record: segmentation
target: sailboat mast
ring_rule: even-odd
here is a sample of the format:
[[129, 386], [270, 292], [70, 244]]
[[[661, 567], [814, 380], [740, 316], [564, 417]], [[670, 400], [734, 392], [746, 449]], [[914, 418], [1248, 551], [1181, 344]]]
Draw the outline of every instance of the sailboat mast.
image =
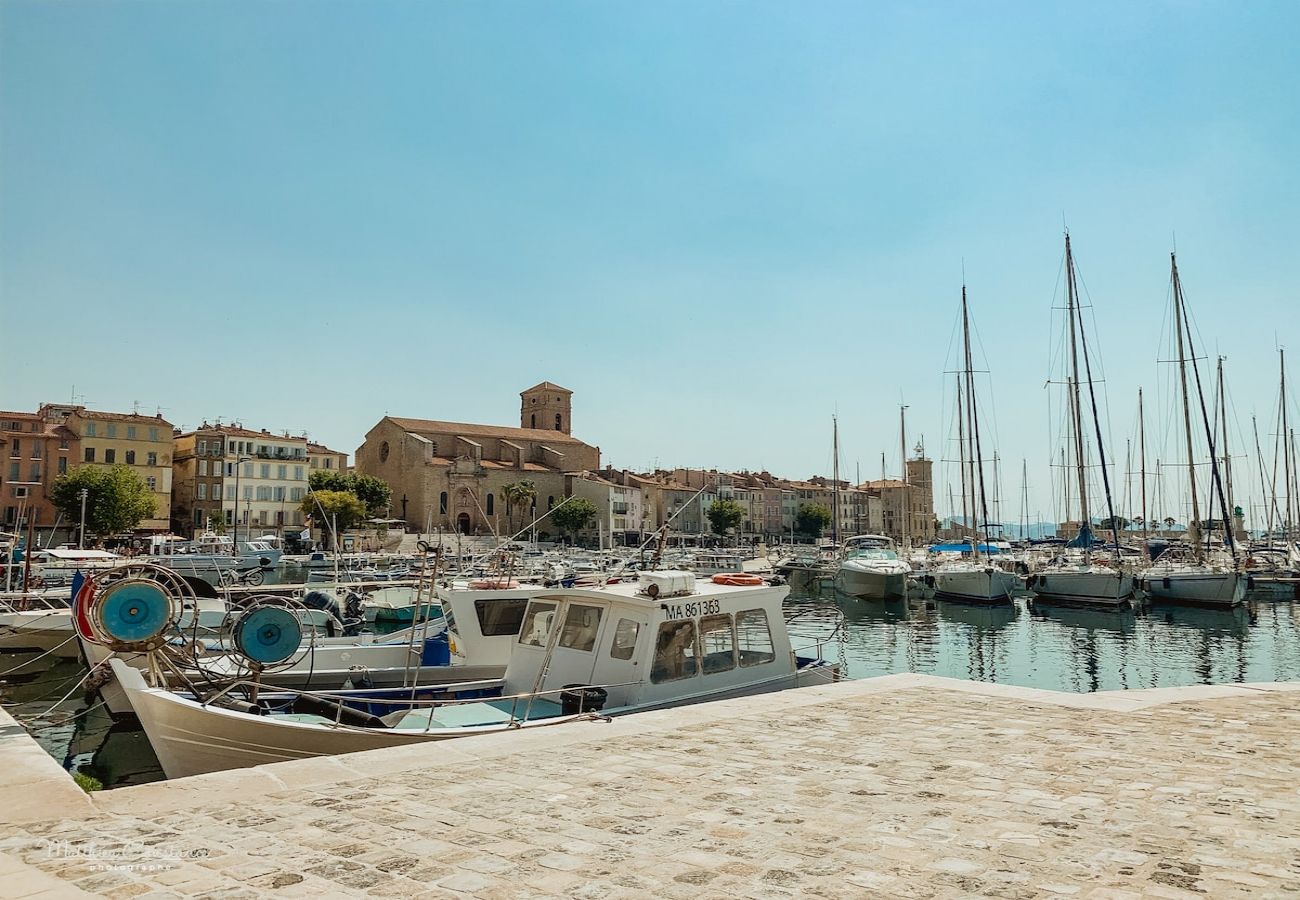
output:
[[1229, 450], [1229, 441], [1228, 416], [1223, 368], [1224, 357], [1220, 356], [1217, 362], [1217, 375], [1218, 401], [1222, 422], [1222, 456], [1224, 464], [1224, 488], [1226, 496], [1225, 500], [1224, 523], [1225, 530], [1233, 528], [1235, 524], [1234, 517], [1234, 500], [1232, 486], [1232, 479], [1231, 458]]
[[1027, 466], [1027, 460], [1022, 457], [1022, 503], [1020, 537], [1021, 541], [1025, 540], [1026, 536], [1028, 513]]
[[[1293, 492], [1291, 488], [1292, 478], [1291, 457], [1289, 452], [1283, 452], [1284, 478], [1283, 485], [1287, 495], [1285, 519], [1283, 525], [1284, 536], [1289, 549], [1293, 525]], [[1281, 440], [1285, 443], [1288, 439], [1289, 431], [1287, 413], [1286, 380], [1285, 369], [1285, 350], [1279, 347], [1280, 373]], [[1276, 480], [1276, 440], [1275, 442], [1274, 483]]]
[[1148, 517], [1146, 483], [1145, 446], [1144, 412], [1143, 403], [1143, 391], [1139, 387], [1138, 394], [1138, 419], [1141, 491], [1141, 512], [1143, 524], [1143, 535], [1144, 547], [1148, 537], [1149, 526]]
[[[988, 541], [988, 512], [985, 488], [974, 381], [973, 361], [970, 338], [968, 307], [965, 284], [963, 287], [963, 334], [965, 350], [967, 391], [967, 404], [970, 414], [968, 437], [971, 441], [972, 493], [972, 504], [975, 514], [981, 521], [980, 530], [984, 530], [984, 540]], [[978, 495], [974, 494], [977, 483]], [[978, 557], [978, 548], [975, 555]]]
[[966, 454], [965, 423], [965, 413], [961, 381], [959, 376], [957, 387], [959, 466], [960, 482], [962, 501], [962, 524], [964, 528], [970, 528], [967, 485]]
[[[1080, 507], [1080, 535], [1091, 531], [1086, 482], [1086, 464], [1079, 383], [1078, 342], [1076, 331], [1076, 303], [1074, 265], [1068, 232], [1065, 237], [1066, 260], [1067, 314], [1069, 318], [1069, 329], [1071, 357], [1071, 373], [1068, 390], [1071, 394], [1072, 417], [1071, 424], [1074, 435], [1076, 470]], [[1090, 556], [1090, 539], [1084, 547], [1085, 560]]]
[[832, 501], [833, 506], [832, 515], [832, 541], [837, 544], [840, 542], [840, 528], [839, 515], [840, 511], [839, 494], [839, 460], [838, 427], [837, 416], [833, 416], [833, 468]]
[[1260, 478], [1261, 490], [1266, 491], [1269, 495], [1265, 504], [1265, 517], [1268, 540], [1270, 546], [1272, 545], [1274, 522], [1274, 515], [1277, 505], [1275, 478], [1270, 486], [1270, 482], [1261, 451], [1256, 415], [1251, 415], [1252, 429]]
[[900, 405], [900, 457], [902, 469], [902, 541], [904, 549], [910, 549], [910, 534], [911, 504], [909, 474], [907, 463], [906, 448], [906, 426], [905, 417], [906, 405]]
[[1187, 462], [1191, 499], [1192, 520], [1189, 524], [1190, 536], [1197, 564], [1203, 560], [1204, 552], [1198, 533], [1201, 521], [1199, 501], [1196, 484], [1195, 463], [1190, 414], [1190, 402], [1187, 382], [1181, 288], [1177, 269], [1175, 253], [1171, 253], [1171, 276], [1173, 292], [1175, 326], [1187, 457]]

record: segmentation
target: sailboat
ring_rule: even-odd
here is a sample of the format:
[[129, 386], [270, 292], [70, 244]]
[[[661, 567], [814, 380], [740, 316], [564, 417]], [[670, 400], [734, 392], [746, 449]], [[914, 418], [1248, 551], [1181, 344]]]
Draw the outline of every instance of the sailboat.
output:
[[1200, 537], [1201, 515], [1196, 476], [1196, 462], [1191, 423], [1191, 398], [1188, 381], [1189, 356], [1210, 455], [1212, 498], [1217, 496], [1226, 523], [1230, 515], [1216, 458], [1214, 435], [1205, 411], [1204, 397], [1191, 334], [1186, 322], [1187, 309], [1176, 262], [1176, 255], [1171, 252], [1171, 277], [1179, 380], [1192, 514], [1187, 537], [1191, 559], [1180, 558], [1167, 549], [1145, 574], [1144, 586], [1153, 601], [1230, 607], [1242, 602], [1248, 579], [1238, 570], [1236, 546], [1231, 526], [1224, 529], [1229, 559], [1212, 558]]
[[[964, 520], [972, 524], [968, 557], [941, 564], [933, 569], [931, 576], [937, 598], [969, 603], [990, 604], [1010, 604], [1013, 591], [1021, 584], [1018, 577], [995, 566], [987, 555], [994, 552], [988, 532], [988, 514], [971, 348], [969, 313], [966, 286], [962, 286], [962, 313], [964, 368], [958, 375], [958, 424], [963, 508], [972, 514]], [[985, 531], [982, 545], [975, 532], [981, 528]], [[963, 381], [965, 385], [964, 404], [961, 397]]]
[[[1077, 281], [1069, 233], [1065, 238], [1065, 274], [1070, 360], [1070, 371], [1066, 386], [1069, 411], [1068, 428], [1074, 453], [1080, 513], [1078, 534], [1066, 544], [1066, 554], [1057, 558], [1027, 579], [1027, 585], [1041, 601], [1121, 607], [1129, 604], [1134, 593], [1135, 581], [1133, 574], [1125, 569], [1120, 556], [1118, 532], [1093, 379], [1077, 289]], [[1104, 491], [1114, 549], [1109, 559], [1094, 555], [1087, 473], [1086, 437], [1084, 428], [1081, 391], [1080, 348], [1082, 356]]]

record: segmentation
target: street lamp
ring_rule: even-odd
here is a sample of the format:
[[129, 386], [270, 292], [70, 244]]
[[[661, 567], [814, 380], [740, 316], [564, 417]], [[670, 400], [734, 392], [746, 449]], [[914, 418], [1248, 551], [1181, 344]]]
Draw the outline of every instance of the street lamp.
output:
[[234, 533], [232, 544], [232, 556], [238, 556], [238, 513], [240, 468], [243, 463], [251, 461], [251, 457], [243, 456], [238, 456], [235, 467], [235, 494], [232, 514]]

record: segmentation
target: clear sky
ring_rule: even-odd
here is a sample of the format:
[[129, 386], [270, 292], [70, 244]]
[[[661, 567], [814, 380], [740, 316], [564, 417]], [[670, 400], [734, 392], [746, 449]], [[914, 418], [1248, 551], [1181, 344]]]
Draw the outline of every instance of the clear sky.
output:
[[1045, 390], [1060, 329], [1050, 310], [1060, 285], [1062, 221], [1068, 222], [1093, 304], [1115, 443], [1131, 434], [1137, 385], [1155, 385], [1173, 241], [1207, 352], [1226, 354], [1238, 421], [1273, 415], [1276, 354], [1296, 329], [1300, 127], [1297, 3], [1021, 3], [198, 2], [3, 2], [0, 12], [0, 408], [79, 396], [96, 408], [157, 409], [187, 429], [208, 418], [299, 431], [350, 452], [383, 414], [514, 424], [519, 391], [545, 378], [575, 390], [575, 431], [617, 465], [750, 467], [801, 477], [829, 470], [830, 416], [839, 412], [845, 471], [876, 477], [882, 450], [897, 473], [899, 398], [933, 456], [945, 454], [948, 351], [965, 271], [996, 408], [996, 444], [1010, 469], [1029, 459], [1032, 507], [1050, 508], [1047, 461], [1058, 444]]

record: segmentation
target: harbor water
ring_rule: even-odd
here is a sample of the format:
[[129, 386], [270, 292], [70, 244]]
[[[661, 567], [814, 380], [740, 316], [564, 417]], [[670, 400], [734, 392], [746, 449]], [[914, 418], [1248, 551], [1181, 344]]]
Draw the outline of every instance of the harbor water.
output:
[[[920, 598], [879, 601], [856, 600], [824, 587], [796, 587], [785, 604], [795, 648], [820, 648], [825, 657], [839, 660], [852, 679], [911, 672], [1064, 691], [1083, 692], [1209, 684], [1300, 680], [1300, 601], [1252, 597], [1232, 610], [1154, 606], [1127, 613], [1042, 605], [1025, 596], [1004, 607], [988, 608]], [[90, 775], [109, 788], [150, 782], [164, 777], [145, 736], [134, 719], [115, 721], [76, 687], [85, 670], [76, 660], [40, 661], [24, 666], [30, 655], [0, 653], [0, 703], [28, 727], [51, 755], [68, 769]], [[48, 707], [63, 696], [69, 698], [53, 712]]]

